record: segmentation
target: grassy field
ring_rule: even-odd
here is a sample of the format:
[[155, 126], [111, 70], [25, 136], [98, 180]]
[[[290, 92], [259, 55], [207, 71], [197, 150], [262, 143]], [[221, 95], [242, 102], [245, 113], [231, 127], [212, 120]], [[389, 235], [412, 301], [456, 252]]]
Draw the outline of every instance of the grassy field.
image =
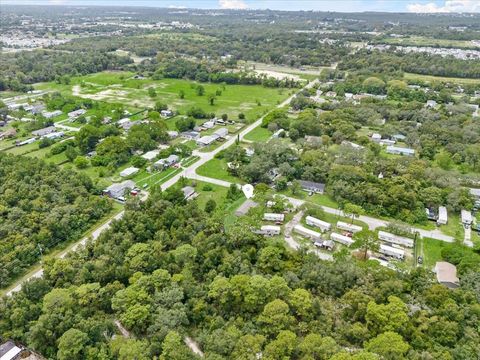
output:
[[[195, 191], [199, 194], [196, 200], [199, 206], [199, 208], [204, 209], [206, 204], [208, 200], [213, 199], [217, 205], [217, 209], [221, 209], [227, 203], [226, 195], [228, 191], [228, 188], [221, 186], [200, 181], [193, 180], [189, 185], [195, 185]], [[207, 188], [211, 188], [211, 190], [207, 190]]]
[[183, 170], [179, 168], [174, 168], [172, 167], [165, 170], [157, 172], [157, 171], [150, 173], [144, 170], [139, 171], [139, 172], [132, 180], [141, 188], [145, 187], [150, 187], [154, 185], [158, 185], [162, 184]]
[[[102, 72], [90, 75], [72, 78], [71, 84], [67, 85], [52, 83], [54, 82], [35, 84], [36, 88], [42, 90], [54, 90], [62, 93], [99, 101], [128, 104], [136, 108], [152, 107], [157, 100], [166, 103], [171, 108], [184, 114], [191, 106], [197, 106], [209, 113], [214, 113], [219, 116], [225, 113], [232, 119], [237, 119], [239, 113], [244, 113], [248, 121], [253, 121], [289, 96], [289, 90], [268, 88], [258, 85], [228, 85], [204, 83], [200, 84], [205, 88], [205, 95], [199, 97], [196, 93], [196, 88], [199, 84], [193, 81], [178, 79], [164, 79], [160, 80], [144, 79], [133, 79], [134, 73], [126, 72]], [[208, 94], [216, 94], [217, 90], [221, 92], [221, 96], [217, 96], [214, 105], [209, 105]], [[148, 88], [154, 88], [157, 96], [153, 98], [148, 95]], [[185, 95], [182, 100], [179, 95], [182, 90]]]
[[398, 38], [387, 38], [381, 41], [387, 44], [409, 46], [427, 46], [436, 47], [459, 48], [480, 48], [470, 41], [458, 40], [440, 39], [436, 39], [420, 36], [410, 36], [412, 37]]
[[417, 80], [427, 82], [445, 82], [463, 84], [480, 84], [480, 79], [465, 78], [445, 77], [427, 75], [423, 75], [410, 73], [404, 73], [404, 78], [407, 80], [413, 80], [413, 81]]
[[225, 159], [220, 159], [214, 158], [207, 162], [196, 170], [199, 175], [222, 180], [230, 182], [243, 184], [243, 181], [237, 177], [231, 175], [227, 170], [227, 165]]
[[244, 136], [244, 139], [249, 141], [258, 142], [265, 142], [271, 138], [272, 134], [268, 129], [258, 126]]
[[430, 238], [421, 238], [417, 240], [417, 255], [423, 257], [423, 266], [431, 270], [435, 265], [436, 262], [442, 260], [441, 253], [442, 249], [451, 247], [460, 246], [460, 245], [448, 243], [438, 240]]

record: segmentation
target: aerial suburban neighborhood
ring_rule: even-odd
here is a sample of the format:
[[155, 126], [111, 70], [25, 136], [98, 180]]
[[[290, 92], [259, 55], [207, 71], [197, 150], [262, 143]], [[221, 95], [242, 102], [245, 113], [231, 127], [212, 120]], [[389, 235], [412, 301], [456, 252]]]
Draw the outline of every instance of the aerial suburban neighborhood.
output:
[[6, 2], [0, 9], [0, 360], [34, 359], [282, 360], [479, 359], [480, 343], [480, 5], [475, 1], [358, 1], [352, 9], [350, 1], [269, 1], [267, 10], [262, 0], [206, 0], [201, 2], [125, 1], [94, 4], [85, 0]]

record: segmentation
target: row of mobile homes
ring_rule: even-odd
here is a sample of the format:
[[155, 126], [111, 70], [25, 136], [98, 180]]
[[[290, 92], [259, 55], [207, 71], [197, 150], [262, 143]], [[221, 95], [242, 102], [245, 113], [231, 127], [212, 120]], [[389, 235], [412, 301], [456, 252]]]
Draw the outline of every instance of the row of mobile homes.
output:
[[342, 244], [346, 246], [351, 246], [354, 242], [355, 241], [351, 238], [347, 236], [336, 233], [332, 233], [330, 236], [330, 239], [337, 242]]
[[347, 222], [338, 221], [336, 226], [340, 229], [352, 233], [356, 233], [362, 231], [362, 227], [357, 225], [346, 223]]
[[395, 244], [410, 248], [413, 248], [414, 244], [414, 243], [413, 239], [408, 238], [395, 235], [387, 232], [382, 231], [378, 231], [378, 238], [382, 241], [393, 244]]
[[265, 225], [261, 227], [260, 230], [255, 230], [254, 232], [257, 234], [269, 237], [280, 235], [281, 231], [281, 230], [280, 226], [272, 225]]
[[317, 232], [309, 229], [301, 225], [297, 225], [294, 227], [294, 231], [300, 235], [304, 237], [308, 238], [314, 241], [322, 241], [320, 233]]
[[322, 230], [323, 231], [329, 231], [331, 228], [331, 224], [327, 222], [320, 220], [311, 216], [307, 216], [306, 219], [306, 221], [307, 225], [316, 227]]
[[284, 221], [285, 216], [284, 214], [270, 213], [264, 213], [264, 215], [263, 220], [267, 221], [282, 222]]
[[438, 210], [438, 215], [437, 224], [440, 225], [446, 225], [448, 221], [448, 215], [446, 207], [442, 206], [440, 206]]
[[395, 258], [400, 260], [404, 260], [405, 254], [404, 250], [403, 250], [393, 247], [387, 245], [381, 244], [379, 248], [378, 252], [384, 255]]

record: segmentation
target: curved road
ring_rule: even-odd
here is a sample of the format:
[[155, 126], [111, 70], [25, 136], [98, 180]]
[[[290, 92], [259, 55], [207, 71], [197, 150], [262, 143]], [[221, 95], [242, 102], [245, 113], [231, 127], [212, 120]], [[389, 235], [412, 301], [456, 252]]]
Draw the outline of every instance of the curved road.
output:
[[[208, 161], [214, 158], [216, 154], [232, 145], [237, 139], [238, 136], [241, 141], [247, 133], [260, 125], [265, 115], [259, 118], [259, 119], [242, 130], [238, 135], [232, 136], [222, 144], [222, 145], [210, 152], [205, 153], [197, 151], [193, 154], [201, 158], [200, 159], [161, 185], [162, 190], [167, 189], [179, 181], [181, 177], [196, 178], [196, 169], [204, 164]], [[97, 229], [88, 237], [82, 239], [56, 256], [63, 259], [69, 252], [74, 251], [80, 246], [85, 244], [89, 238], [96, 240], [102, 231], [110, 227], [111, 222], [122, 218], [124, 214], [124, 210], [113, 217]], [[16, 283], [16, 285], [5, 294], [9, 296], [16, 292], [20, 291], [23, 283], [34, 278], [38, 278], [43, 276], [43, 270], [42, 268], [37, 271], [26, 276]], [[278, 109], [289, 104], [294, 97], [301, 91], [312, 87], [318, 83], [318, 79], [310, 82], [304, 87], [277, 106]], [[210, 182], [215, 182], [215, 179], [205, 178]], [[229, 182], [226, 186], [230, 186]], [[225, 184], [220, 185], [225, 186]]]

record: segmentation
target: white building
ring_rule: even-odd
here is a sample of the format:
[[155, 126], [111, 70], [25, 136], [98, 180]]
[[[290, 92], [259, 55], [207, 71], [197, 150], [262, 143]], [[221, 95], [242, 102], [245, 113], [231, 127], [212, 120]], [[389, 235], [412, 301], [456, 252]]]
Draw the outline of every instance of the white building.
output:
[[355, 241], [351, 238], [347, 236], [336, 233], [331, 233], [330, 238], [332, 240], [342, 244], [346, 246], [349, 246], [353, 244], [354, 242]]
[[327, 222], [321, 220], [311, 216], [307, 216], [306, 219], [306, 224], [312, 226], [316, 227], [322, 230], [323, 231], [329, 231], [331, 228], [331, 224]]
[[280, 235], [281, 231], [281, 230], [280, 226], [272, 225], [265, 225], [261, 227], [260, 230], [255, 230], [254, 232], [257, 234], [265, 236], [269, 236], [269, 237], [273, 236]]
[[158, 155], [160, 152], [160, 150], [151, 150], [153, 151], [149, 151], [142, 155], [141, 157], [149, 161], [151, 161], [155, 159]]
[[438, 105], [436, 101], [434, 100], [428, 100], [426, 103], [426, 107], [430, 108], [434, 108]]
[[78, 117], [86, 113], [86, 110], [84, 109], [79, 109], [68, 113], [68, 117], [73, 119]]
[[413, 248], [414, 244], [414, 243], [413, 239], [410, 239], [405, 237], [399, 236], [383, 231], [379, 231], [378, 234], [378, 238], [382, 241], [393, 244], [395, 244], [410, 248]]
[[389, 246], [382, 244], [381, 244], [379, 248], [378, 252], [384, 255], [396, 258], [396, 259], [403, 260], [405, 256], [405, 254], [404, 250], [403, 250]]
[[123, 177], [128, 177], [136, 174], [137, 172], [138, 174], [139, 169], [135, 167], [129, 167], [120, 172], [120, 176]]
[[51, 112], [45, 112], [47, 111], [42, 112], [42, 114], [45, 118], [49, 119], [62, 115], [62, 111], [60, 110], [56, 110]]
[[373, 133], [371, 136], [371, 140], [378, 143], [382, 138], [382, 136], [381, 135], [377, 133]]
[[414, 149], [398, 147], [396, 146], [387, 146], [386, 151], [388, 153], [398, 155], [414, 156], [415, 152], [415, 150]]
[[473, 221], [471, 212], [466, 210], [461, 210], [461, 220], [463, 225], [467, 226], [471, 225]]
[[336, 227], [342, 230], [343, 230], [347, 231], [351, 233], [355, 233], [361, 231], [362, 231], [362, 227], [357, 225], [346, 223], [347, 222], [338, 221]]
[[210, 145], [215, 142], [218, 138], [217, 136], [213, 135], [208, 135], [197, 139], [195, 143], [199, 146], [206, 146]]
[[320, 233], [317, 232], [309, 229], [303, 226], [298, 224], [299, 225], [295, 225], [294, 230], [294, 231], [302, 236], [310, 239], [314, 241], [318, 241], [322, 240], [321, 237]]
[[285, 215], [284, 214], [272, 213], [264, 213], [264, 215], [263, 220], [268, 221], [283, 222], [285, 217]]
[[174, 139], [178, 137], [179, 133], [176, 131], [167, 131], [168, 136], [172, 139]]
[[169, 117], [173, 116], [173, 112], [170, 110], [161, 110], [160, 114], [161, 114], [162, 117]]
[[440, 206], [438, 210], [438, 215], [437, 224], [440, 225], [446, 225], [448, 221], [448, 215], [446, 207], [442, 206]]
[[60, 138], [64, 136], [64, 132], [60, 131], [59, 132], [55, 132], [47, 134], [41, 137], [43, 138], [50, 139], [52, 140]]

